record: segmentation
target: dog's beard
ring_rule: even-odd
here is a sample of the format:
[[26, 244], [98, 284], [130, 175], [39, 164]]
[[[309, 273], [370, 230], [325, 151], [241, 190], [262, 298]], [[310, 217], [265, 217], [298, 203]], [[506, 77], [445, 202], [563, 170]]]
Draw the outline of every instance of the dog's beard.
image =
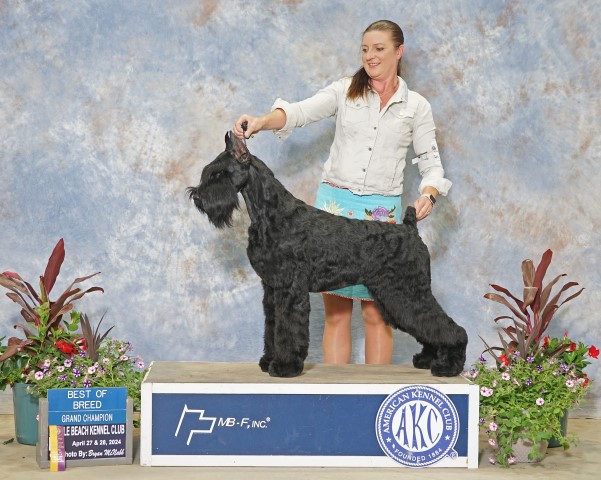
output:
[[219, 181], [210, 184], [204, 187], [189, 188], [188, 191], [190, 197], [194, 202], [197, 208], [201, 213], [206, 214], [210, 222], [217, 228], [232, 227], [232, 212], [239, 207], [238, 197], [236, 189], [230, 181]]

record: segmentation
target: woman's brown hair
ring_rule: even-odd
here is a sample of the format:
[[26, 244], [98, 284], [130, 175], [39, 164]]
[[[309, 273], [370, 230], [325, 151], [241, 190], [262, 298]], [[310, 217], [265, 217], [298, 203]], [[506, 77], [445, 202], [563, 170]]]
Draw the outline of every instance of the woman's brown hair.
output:
[[[370, 88], [370, 78], [362, 65], [353, 76], [347, 95], [347, 100], [355, 100], [358, 98], [366, 96], [367, 92]], [[376, 30], [381, 31], [386, 31], [390, 32], [395, 48], [395, 49], [404, 44], [404, 36], [400, 27], [394, 22], [387, 20], [379, 20], [369, 25], [365, 30], [362, 35], [370, 31]], [[400, 77], [401, 69], [401, 63], [399, 59], [397, 69], [397, 73]]]

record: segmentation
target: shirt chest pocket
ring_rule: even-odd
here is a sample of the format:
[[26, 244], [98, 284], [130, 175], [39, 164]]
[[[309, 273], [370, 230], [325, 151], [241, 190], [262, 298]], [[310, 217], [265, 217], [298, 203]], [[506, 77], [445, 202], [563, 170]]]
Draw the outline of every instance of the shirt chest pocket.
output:
[[369, 106], [366, 102], [358, 101], [347, 102], [345, 103], [344, 114], [342, 120], [342, 124], [350, 126], [359, 124], [364, 123], [369, 121]]
[[389, 131], [398, 135], [406, 136], [410, 139], [413, 133], [413, 129], [415, 113], [415, 110], [408, 108], [393, 108], [391, 107], [388, 112], [387, 119], [385, 123]]

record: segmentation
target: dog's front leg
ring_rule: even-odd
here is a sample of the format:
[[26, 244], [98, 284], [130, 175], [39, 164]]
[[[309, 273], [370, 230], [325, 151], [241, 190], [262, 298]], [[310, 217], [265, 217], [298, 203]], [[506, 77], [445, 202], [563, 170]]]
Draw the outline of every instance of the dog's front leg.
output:
[[277, 377], [294, 377], [301, 374], [308, 353], [309, 337], [309, 319], [310, 305], [308, 289], [298, 289], [298, 285], [294, 284], [288, 288], [276, 289], [274, 293], [275, 305], [274, 356], [269, 366], [269, 375]]
[[269, 366], [274, 356], [274, 341], [275, 319], [275, 313], [274, 292], [273, 288], [262, 282], [264, 293], [263, 302], [263, 306], [265, 318], [264, 335], [264, 352], [259, 362], [259, 366], [263, 372], [269, 372]]

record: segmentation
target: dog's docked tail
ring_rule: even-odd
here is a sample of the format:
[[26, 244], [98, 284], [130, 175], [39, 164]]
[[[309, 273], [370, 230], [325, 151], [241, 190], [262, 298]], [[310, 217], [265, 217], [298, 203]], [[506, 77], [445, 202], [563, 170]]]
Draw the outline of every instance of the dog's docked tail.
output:
[[407, 207], [405, 211], [405, 215], [403, 220], [403, 224], [417, 229], [417, 226], [416, 211], [414, 207]]

